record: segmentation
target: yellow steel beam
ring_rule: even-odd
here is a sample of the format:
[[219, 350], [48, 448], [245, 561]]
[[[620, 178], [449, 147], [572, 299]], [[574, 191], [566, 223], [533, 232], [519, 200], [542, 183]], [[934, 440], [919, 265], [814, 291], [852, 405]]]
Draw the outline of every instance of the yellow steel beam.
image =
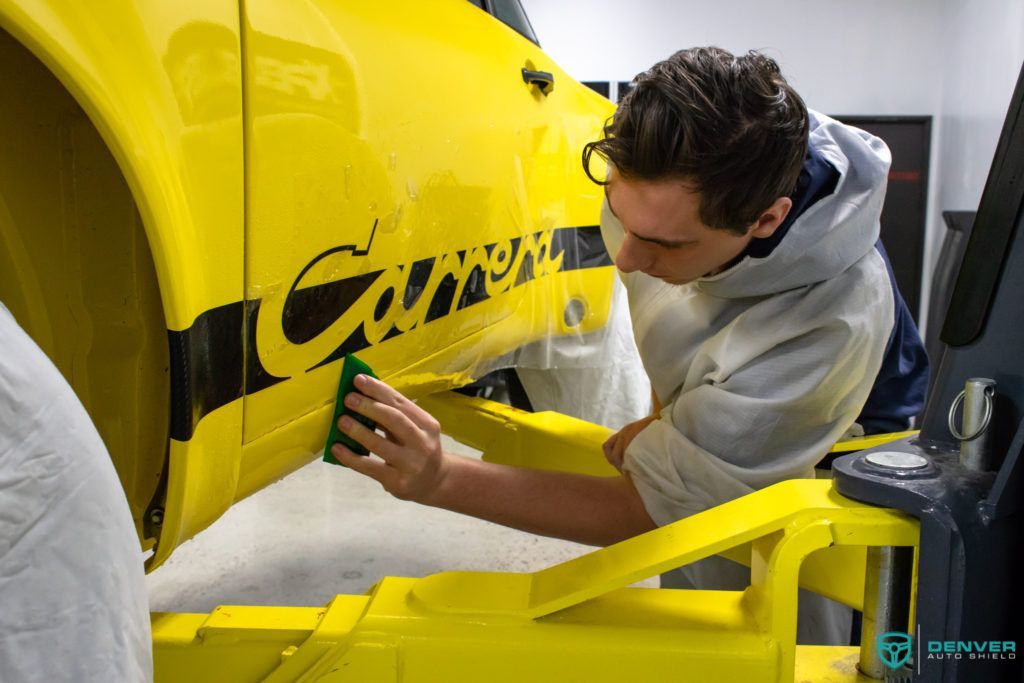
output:
[[[426, 609], [455, 613], [501, 613], [534, 619], [616, 589], [786, 529], [794, 525], [809, 526], [812, 519], [830, 529], [837, 525], [849, 531], [842, 539], [825, 538], [807, 553], [836, 545], [916, 545], [916, 528], [903, 513], [870, 507], [839, 496], [827, 480], [787, 481], [636, 537], [533, 574], [488, 574], [469, 572], [446, 572], [422, 579], [412, 597]], [[858, 543], [854, 540], [867, 536], [886, 536], [887, 543]]]
[[[614, 476], [618, 473], [604, 460], [600, 446], [614, 430], [553, 412], [530, 413], [492, 401], [450, 393], [439, 393], [419, 399], [419, 404], [438, 419], [447, 434], [459, 441], [484, 452], [484, 460], [513, 465], [574, 472], [599, 476]], [[830, 453], [855, 452], [919, 434], [915, 430], [852, 438], [838, 442], [831, 448]]]
[[[598, 476], [614, 476], [619, 473], [605, 461], [601, 445], [613, 433], [610, 429], [553, 412], [530, 413], [491, 401], [450, 393], [444, 393], [421, 398], [418, 404], [439, 419], [445, 432], [459, 441], [482, 451], [484, 460], [518, 466], [573, 472]], [[861, 609], [864, 591], [863, 568], [866, 560], [864, 547], [836, 546], [815, 552], [801, 565], [800, 586], [857, 609]], [[916, 431], [860, 438], [838, 443], [835, 448], [844, 452], [873, 446], [916, 433]], [[742, 564], [751, 565], [751, 548], [744, 544], [728, 544], [719, 554]]]
[[[667, 673], [698, 681], [857, 681], [855, 648], [804, 648], [795, 646], [798, 584], [858, 606], [863, 598], [866, 546], [917, 546], [918, 522], [901, 512], [867, 506], [840, 496], [825, 479], [783, 482], [642, 535], [532, 574], [447, 572], [420, 579], [384, 578], [365, 596], [338, 596], [325, 608], [221, 607], [210, 615], [153, 615], [154, 649], [158, 681], [405, 681], [561, 681], [664, 680]], [[453, 395], [420, 401], [461, 439], [485, 451], [485, 457], [515, 464], [600, 473], [604, 460], [599, 447], [609, 430], [551, 413], [530, 414], [483, 401]], [[637, 581], [715, 554], [735, 553], [738, 547], [751, 567], [751, 585], [744, 591], [695, 591], [629, 588]]]
[[876, 683], [878, 681], [860, 673], [857, 668], [859, 657], [859, 647], [797, 646], [795, 681], [819, 683]]
[[835, 443], [830, 451], [832, 453], [843, 453], [854, 452], [871, 448], [912, 436], [918, 435], [919, 430], [905, 431], [852, 438]]
[[[367, 597], [339, 596], [324, 610], [294, 608], [224, 607], [205, 618], [194, 615], [154, 615], [154, 639], [158, 680], [222, 680], [228, 670], [232, 680], [304, 681], [569, 680], [661, 680], [666, 671], [686, 672], [695, 681], [792, 681], [800, 658], [795, 644], [797, 582], [804, 559], [829, 546], [917, 545], [918, 522], [901, 513], [853, 502], [832, 491], [830, 481], [787, 481], [613, 546], [532, 574], [449, 572], [420, 579], [384, 578]], [[690, 591], [628, 588], [628, 584], [747, 542], [753, 547], [752, 582], [746, 591]], [[848, 650], [837, 649], [832, 660], [818, 651], [803, 668], [812, 667], [849, 658]]]
[[[280, 611], [297, 608], [259, 607], [236, 614], [236, 631], [233, 642], [207, 643], [197, 637], [197, 630], [209, 616], [200, 614], [153, 614], [156, 681], [196, 683], [234, 681], [264, 681], [271, 683], [282, 681], [321, 680], [337, 666], [348, 676], [337, 680], [372, 681], [401, 680], [393, 653], [364, 646], [358, 662], [352, 652], [346, 658], [338, 651], [339, 663], [325, 656], [333, 648], [343, 648], [348, 634], [312, 623], [305, 629], [309, 642], [296, 641], [293, 629], [275, 630], [272, 625]], [[640, 619], [672, 620], [677, 628], [701, 628], [706, 637], [713, 634], [713, 626], [738, 628], [721, 611], [722, 601], [712, 594], [686, 598], [677, 591], [665, 591], [666, 596], [625, 595], [632, 603], [621, 615], [622, 626], [635, 627]], [[821, 683], [867, 683], [872, 680], [856, 671], [859, 649], [854, 647], [797, 646], [794, 680]], [[351, 616], [351, 608], [335, 601], [326, 608], [303, 608], [313, 619], [338, 611]], [[643, 680], [646, 676], [638, 670], [626, 680]], [[687, 623], [685, 616], [688, 606], [690, 613], [701, 613]], [[730, 642], [727, 647], [738, 647], [746, 644], [741, 638], [739, 643]], [[700, 680], [685, 675], [679, 671], [680, 680]], [[610, 597], [605, 606], [617, 606]], [[432, 680], [428, 675], [411, 680]], [[366, 668], [352, 670], [353, 663]], [[566, 680], [580, 680], [575, 675]], [[614, 647], [626, 647], [621, 642]]]
[[419, 398], [418, 404], [433, 415], [441, 423], [443, 431], [460, 442], [482, 451], [484, 460], [517, 466], [573, 472], [598, 476], [615, 476], [619, 473], [604, 459], [600, 445], [613, 433], [612, 429], [552, 412], [530, 413], [495, 402], [448, 392]]

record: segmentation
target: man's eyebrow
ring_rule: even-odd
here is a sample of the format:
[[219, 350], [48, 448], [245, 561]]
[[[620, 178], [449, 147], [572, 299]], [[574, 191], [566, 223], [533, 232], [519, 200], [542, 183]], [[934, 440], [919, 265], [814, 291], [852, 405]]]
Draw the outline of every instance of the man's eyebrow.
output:
[[645, 237], [632, 232], [633, 237], [642, 241], [669, 248], [674, 248], [696, 243], [696, 240], [686, 240], [674, 241]]
[[[696, 240], [685, 240], [677, 241], [665, 240], [654, 238], [645, 237], [637, 234], [634, 232], [630, 232], [636, 239], [668, 248], [675, 248], [690, 244], [696, 243]], [[619, 218], [613, 209], [608, 191], [607, 185], [605, 185], [604, 190], [606, 200], [609, 210], [617, 219]]]

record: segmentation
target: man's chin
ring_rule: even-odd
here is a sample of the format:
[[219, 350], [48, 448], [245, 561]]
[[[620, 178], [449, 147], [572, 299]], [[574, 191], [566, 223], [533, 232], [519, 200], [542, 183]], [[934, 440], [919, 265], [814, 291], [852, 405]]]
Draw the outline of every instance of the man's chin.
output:
[[666, 284], [675, 285], [682, 285], [687, 284], [695, 280], [693, 277], [683, 278], [675, 276], [665, 276], [642, 271], [645, 276], [660, 280]]
[[670, 285], [674, 285], [678, 286], [688, 284], [694, 280], [690, 278], [662, 277], [657, 277], [663, 282]]

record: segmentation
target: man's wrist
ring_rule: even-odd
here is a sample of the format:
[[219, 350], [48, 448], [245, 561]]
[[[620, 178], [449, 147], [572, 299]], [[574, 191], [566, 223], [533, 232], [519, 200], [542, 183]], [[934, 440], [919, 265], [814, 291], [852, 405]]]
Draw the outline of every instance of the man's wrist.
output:
[[453, 478], [457, 478], [457, 473], [469, 460], [442, 450], [437, 471], [432, 484], [422, 495], [417, 497], [416, 502], [433, 507], [448, 507], [445, 503], [449, 500], [453, 489]]

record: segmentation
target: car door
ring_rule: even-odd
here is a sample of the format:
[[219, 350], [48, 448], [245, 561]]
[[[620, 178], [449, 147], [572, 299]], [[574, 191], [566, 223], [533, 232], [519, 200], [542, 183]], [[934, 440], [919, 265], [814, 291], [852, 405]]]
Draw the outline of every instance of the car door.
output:
[[[598, 133], [611, 105], [565, 76], [532, 41], [465, 0], [422, 0], [415, 3], [252, 0], [244, 4], [243, 39], [245, 85], [247, 361], [243, 440], [251, 442], [333, 402], [342, 355], [352, 351], [411, 395], [466, 383], [519, 345], [545, 335], [600, 325], [610, 283], [609, 272], [586, 273], [600, 258], [583, 263], [575, 240], [584, 226], [592, 246], [601, 192], [579, 172], [579, 146]], [[304, 461], [326, 435], [326, 423], [297, 434], [290, 458]], [[591, 300], [580, 320], [563, 320], [567, 298]], [[273, 468], [253, 462], [268, 478], [302, 463], [284, 462]]]

